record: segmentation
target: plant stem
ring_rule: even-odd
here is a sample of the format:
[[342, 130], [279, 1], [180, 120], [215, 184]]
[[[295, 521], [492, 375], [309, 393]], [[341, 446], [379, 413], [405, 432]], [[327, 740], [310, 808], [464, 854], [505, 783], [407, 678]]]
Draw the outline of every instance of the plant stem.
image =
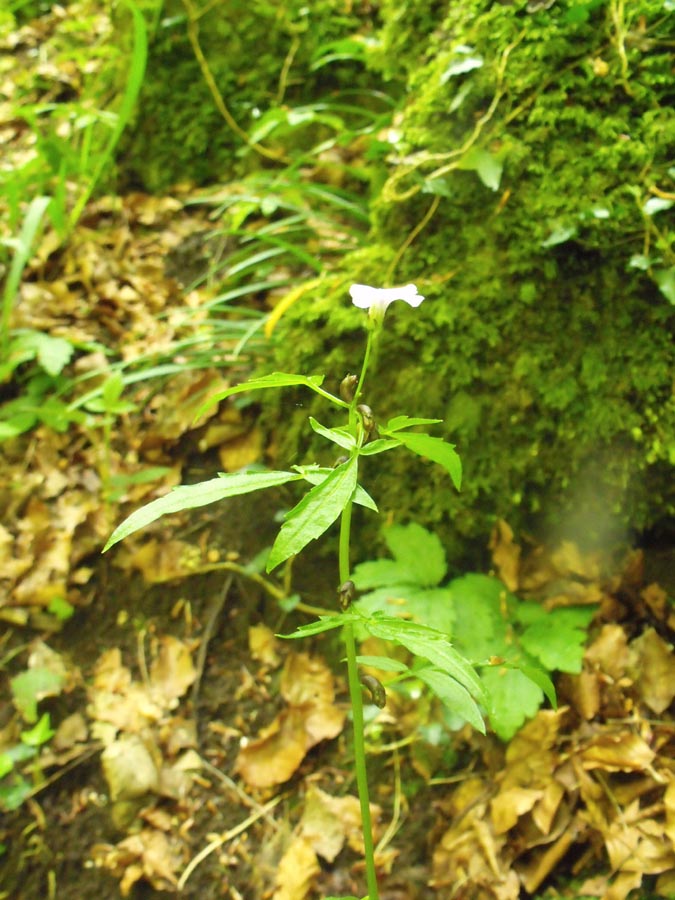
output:
[[[348, 679], [353, 721], [353, 741], [355, 770], [361, 811], [368, 894], [368, 900], [378, 900], [379, 896], [376, 873], [366, 765], [362, 691], [358, 673], [354, 628], [352, 624], [346, 624], [343, 629], [343, 640], [345, 645], [348, 671]], [[349, 579], [350, 571], [349, 553], [352, 505], [351, 500], [341, 513], [339, 553], [339, 570], [341, 584]]]

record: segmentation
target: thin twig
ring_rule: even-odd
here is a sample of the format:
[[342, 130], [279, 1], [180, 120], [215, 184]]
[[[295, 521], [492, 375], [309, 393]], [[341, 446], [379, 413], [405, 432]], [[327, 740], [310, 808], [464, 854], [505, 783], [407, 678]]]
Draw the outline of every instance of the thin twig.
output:
[[178, 882], [177, 887], [179, 891], [183, 889], [189, 878], [196, 868], [213, 852], [240, 834], [244, 832], [259, 819], [265, 815], [279, 803], [283, 799], [285, 795], [280, 795], [264, 805], [259, 812], [254, 813], [245, 820], [224, 834], [213, 840], [198, 853], [190, 862], [187, 866]]

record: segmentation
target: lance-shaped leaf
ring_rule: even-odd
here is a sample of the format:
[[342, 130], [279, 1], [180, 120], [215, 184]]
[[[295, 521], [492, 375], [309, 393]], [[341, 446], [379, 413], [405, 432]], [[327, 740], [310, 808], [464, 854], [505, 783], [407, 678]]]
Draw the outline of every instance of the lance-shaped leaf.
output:
[[350, 611], [331, 615], [321, 616], [318, 620], [299, 627], [292, 633], [285, 635], [276, 635], [277, 637], [287, 639], [301, 639], [341, 627], [347, 624], [352, 624], [361, 620], [361, 616]]
[[415, 671], [414, 675], [428, 685], [431, 689], [448, 708], [471, 724], [484, 735], [486, 730], [484, 720], [479, 708], [465, 687], [455, 679], [439, 669], [432, 667], [424, 667]]
[[282, 562], [299, 552], [309, 543], [320, 536], [333, 524], [354, 494], [357, 482], [357, 472], [358, 460], [353, 456], [349, 461], [338, 467], [320, 484], [311, 489], [300, 502], [289, 512], [272, 548], [267, 564], [267, 572], [271, 571]]
[[453, 445], [448, 443], [441, 439], [425, 434], [396, 432], [396, 439], [410, 450], [417, 454], [441, 465], [449, 474], [455, 486], [459, 491], [461, 485], [462, 469], [460, 457], [456, 452]]
[[443, 420], [438, 419], [418, 418], [414, 418], [403, 415], [399, 415], [389, 420], [386, 427], [381, 429], [383, 433], [387, 434], [415, 426], [422, 425], [424, 426], [439, 423]]
[[235, 394], [248, 391], [295, 386], [305, 386], [327, 398], [339, 406], [348, 407], [347, 403], [323, 390], [321, 386], [325, 377], [321, 375], [304, 376], [295, 374], [275, 372], [268, 375], [246, 381], [217, 393], [205, 401], [198, 410], [195, 419], [197, 419], [207, 410], [224, 399]]
[[309, 422], [311, 427], [317, 433], [345, 449], [350, 450], [356, 446], [356, 439], [347, 429], [341, 428], [328, 428], [324, 426], [310, 415]]
[[[293, 468], [301, 474], [305, 480], [314, 485], [320, 484], [335, 470], [331, 468], [315, 466], [293, 466]], [[361, 485], [357, 484], [354, 494], [353, 500], [355, 504], [363, 506], [378, 513], [378, 508], [374, 500]]]
[[104, 552], [119, 541], [150, 524], [165, 515], [210, 504], [226, 498], [259, 490], [275, 487], [290, 481], [300, 480], [300, 474], [288, 472], [264, 472], [262, 473], [240, 473], [222, 474], [217, 478], [196, 484], [176, 487], [168, 494], [155, 500], [135, 511], [114, 530], [103, 549]]
[[483, 686], [471, 664], [459, 653], [455, 650], [443, 634], [430, 627], [375, 612], [369, 619], [363, 619], [363, 624], [372, 635], [404, 646], [414, 655], [424, 658], [462, 684], [473, 697], [482, 702], [486, 700]]

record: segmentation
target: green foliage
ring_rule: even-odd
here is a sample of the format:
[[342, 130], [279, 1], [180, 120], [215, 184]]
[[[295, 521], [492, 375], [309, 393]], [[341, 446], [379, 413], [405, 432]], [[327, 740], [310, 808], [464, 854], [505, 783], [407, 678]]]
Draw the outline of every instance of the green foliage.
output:
[[[580, 672], [587, 627], [595, 610], [588, 607], [568, 607], [548, 611], [538, 603], [522, 601], [508, 591], [496, 578], [475, 574], [462, 576], [442, 585], [446, 574], [446, 559], [440, 539], [415, 523], [405, 526], [392, 526], [384, 531], [384, 538], [394, 558], [362, 562], [355, 567], [353, 578], [358, 589], [365, 592], [357, 605], [365, 616], [396, 612], [444, 633], [463, 656], [473, 661], [477, 667], [488, 698], [486, 707], [492, 727], [503, 740], [508, 740], [538, 709], [546, 696], [554, 704], [555, 698], [549, 675], [555, 671]], [[428, 677], [416, 672], [416, 676], [434, 689]]]
[[[673, 243], [671, 196], [674, 190], [672, 92], [668, 30], [661, 0], [640, 0], [612, 19], [616, 3], [559, 3], [531, 13], [514, 4], [401, 2], [384, 3], [377, 60], [388, 77], [406, 77], [408, 101], [396, 121], [396, 142], [389, 147], [389, 178], [370, 204], [373, 226], [369, 247], [348, 255], [335, 278], [286, 313], [279, 325], [274, 365], [310, 371], [320, 362], [334, 373], [349, 371], [354, 316], [335, 302], [343, 282], [417, 283], [428, 299], [420, 316], [398, 315], [377, 359], [384, 378], [370, 384], [367, 400], [379, 420], [418, 404], [423, 383], [425, 412], [445, 420], [445, 433], [467, 456], [462, 496], [453, 496], [433, 469], [410, 496], [399, 496], [407, 464], [397, 453], [384, 458], [377, 474], [378, 503], [401, 520], [413, 517], [441, 529], [455, 559], [485, 537], [496, 515], [516, 525], [579, 532], [598, 542], [610, 542], [628, 527], [639, 530], [674, 512], [670, 470], [675, 456], [675, 408], [672, 403]], [[273, 422], [284, 456], [316, 452], [284, 408]], [[406, 249], [406, 241], [431, 210], [432, 216]]]
[[37, 759], [40, 748], [49, 742], [55, 733], [51, 726], [50, 714], [45, 713], [38, 717], [38, 704], [43, 697], [59, 695], [64, 685], [64, 677], [59, 673], [45, 667], [28, 668], [10, 680], [14, 704], [25, 722], [33, 727], [21, 730], [18, 742], [5, 747], [0, 754], [0, 809], [10, 811], [19, 808], [22, 804], [33, 792], [34, 784], [25, 778], [26, 768], [23, 764], [30, 762], [33, 773], [33, 781], [40, 776], [39, 762], [32, 762]]

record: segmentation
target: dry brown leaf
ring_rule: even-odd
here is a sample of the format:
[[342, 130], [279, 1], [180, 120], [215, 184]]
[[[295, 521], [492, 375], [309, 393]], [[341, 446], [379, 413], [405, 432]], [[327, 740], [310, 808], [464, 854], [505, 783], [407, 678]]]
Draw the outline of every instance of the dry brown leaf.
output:
[[248, 628], [248, 638], [249, 648], [252, 658], [261, 663], [265, 666], [274, 669], [279, 665], [280, 660], [277, 651], [279, 643], [272, 630], [266, 624], [262, 623]]
[[119, 800], [132, 800], [159, 789], [159, 771], [152, 754], [143, 740], [136, 734], [123, 734], [103, 750], [101, 757], [103, 771], [109, 787], [110, 796], [114, 803]]
[[218, 455], [221, 466], [227, 472], [233, 472], [259, 461], [262, 457], [264, 441], [261, 429], [256, 426], [252, 428], [244, 434], [229, 441], [219, 447]]
[[307, 736], [305, 728], [306, 715], [302, 708], [289, 707], [280, 713], [271, 725], [261, 731], [259, 736], [241, 748], [236, 765], [236, 770], [249, 785], [256, 787], [267, 787], [283, 783], [289, 779], [300, 765], [307, 751]]
[[283, 856], [278, 866], [275, 882], [276, 888], [272, 900], [305, 900], [320, 869], [316, 855], [309, 842], [301, 836], [295, 836]]
[[193, 683], [196, 677], [196, 672], [188, 646], [176, 637], [165, 635], [158, 638], [159, 650], [158, 655], [151, 665], [150, 676], [153, 696], [167, 709], [175, 708], [179, 699]]
[[672, 646], [666, 643], [654, 629], [650, 628], [630, 644], [632, 660], [632, 672], [635, 683], [641, 698], [650, 709], [657, 714], [663, 713], [670, 705], [675, 695], [675, 656]]
[[304, 653], [288, 656], [282, 674], [280, 692], [289, 704], [261, 734], [241, 749], [237, 762], [237, 770], [250, 785], [262, 787], [283, 783], [296, 771], [307, 751], [322, 740], [335, 738], [344, 725], [344, 712], [334, 705], [333, 674], [323, 662]]
[[607, 624], [602, 627], [598, 636], [588, 648], [585, 653], [585, 659], [594, 667], [617, 680], [625, 674], [629, 658], [627, 637], [624, 630], [619, 624]]
[[543, 791], [539, 789], [532, 789], [513, 787], [501, 792], [491, 802], [491, 820], [496, 834], [502, 834], [511, 829], [517, 822], [520, 816], [530, 811], [543, 796]]
[[649, 770], [656, 754], [641, 737], [631, 732], [626, 731], [618, 733], [601, 733], [595, 736], [592, 741], [580, 754], [583, 765], [587, 770], [600, 769], [611, 772], [623, 771], [632, 772]]
[[499, 520], [492, 531], [489, 546], [493, 563], [497, 570], [500, 578], [510, 591], [514, 592], [518, 589], [521, 551], [520, 546], [514, 542], [513, 532], [509, 525], [503, 520]]

